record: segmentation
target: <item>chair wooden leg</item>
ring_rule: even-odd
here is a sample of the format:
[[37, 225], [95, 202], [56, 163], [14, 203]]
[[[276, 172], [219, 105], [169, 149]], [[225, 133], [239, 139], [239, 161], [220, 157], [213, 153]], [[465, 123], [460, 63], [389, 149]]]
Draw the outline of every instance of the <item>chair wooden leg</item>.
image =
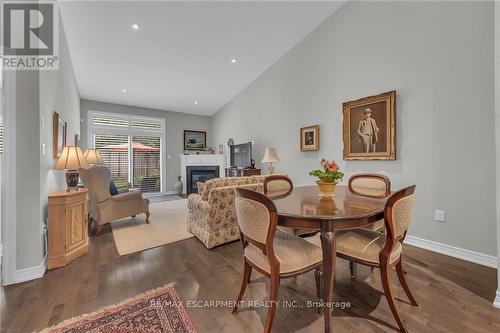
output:
[[350, 260], [349, 265], [350, 270], [351, 278], [354, 278], [356, 275], [357, 267], [357, 263], [356, 263], [352, 261], [351, 262]]
[[148, 224], [149, 224], [149, 222], [150, 212], [145, 212], [146, 218], [146, 219], [145, 223]]
[[396, 269], [399, 281], [405, 292], [408, 298], [413, 306], [419, 306], [412, 294], [407, 283], [404, 270], [403, 271], [402, 260], [400, 257], [400, 259], [396, 265]]
[[387, 266], [387, 262], [383, 263], [381, 262], [380, 270], [382, 283], [384, 291], [388, 304], [395, 319], [402, 333], [408, 333], [399, 315], [392, 292], [391, 281], [390, 276], [391, 272], [391, 268]]
[[264, 333], [270, 333], [271, 331], [274, 318], [276, 312], [277, 304], [277, 299], [279, 287], [279, 275], [277, 274], [273, 274], [271, 275], [269, 299], [270, 306], [269, 306], [265, 325], [264, 329]]
[[251, 275], [252, 267], [245, 259], [244, 261], [244, 269], [240, 291], [236, 302], [234, 307], [232, 311], [232, 313], [236, 313], [238, 309], [238, 303], [241, 301], [247, 285], [249, 281]]

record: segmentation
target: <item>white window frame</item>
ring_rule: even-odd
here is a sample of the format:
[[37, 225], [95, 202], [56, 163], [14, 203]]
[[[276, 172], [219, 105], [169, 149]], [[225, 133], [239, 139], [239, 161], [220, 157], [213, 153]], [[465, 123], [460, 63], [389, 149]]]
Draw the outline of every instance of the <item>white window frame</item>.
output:
[[[129, 138], [129, 142], [128, 153], [129, 159], [128, 178], [130, 183], [133, 178], [132, 155], [132, 136], [160, 136], [160, 193], [144, 193], [144, 196], [149, 196], [162, 195], [166, 194], [166, 160], [165, 156], [166, 144], [166, 122], [164, 118], [160, 118], [125, 114], [111, 112], [91, 111], [89, 109], [87, 117], [87, 141], [88, 147], [95, 148], [95, 139], [94, 134], [97, 132], [103, 134], [127, 135]], [[93, 124], [93, 119], [97, 116], [111, 117], [117, 119], [122, 119], [128, 122], [128, 126], [97, 125]], [[135, 128], [133, 126], [133, 122], [138, 120], [153, 121], [161, 124], [161, 129]]]

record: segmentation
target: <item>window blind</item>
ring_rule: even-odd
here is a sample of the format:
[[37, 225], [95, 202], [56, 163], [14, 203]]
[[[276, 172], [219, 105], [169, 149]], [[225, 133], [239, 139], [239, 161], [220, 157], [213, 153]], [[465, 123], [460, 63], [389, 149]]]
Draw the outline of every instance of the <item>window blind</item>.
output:
[[164, 143], [166, 127], [164, 119], [120, 114], [89, 111], [88, 118], [88, 128], [90, 141], [88, 145], [99, 150], [106, 166], [111, 170], [112, 177], [118, 187], [128, 185], [144, 193], [152, 193], [161, 192], [162, 174], [164, 164], [162, 160], [162, 148]]

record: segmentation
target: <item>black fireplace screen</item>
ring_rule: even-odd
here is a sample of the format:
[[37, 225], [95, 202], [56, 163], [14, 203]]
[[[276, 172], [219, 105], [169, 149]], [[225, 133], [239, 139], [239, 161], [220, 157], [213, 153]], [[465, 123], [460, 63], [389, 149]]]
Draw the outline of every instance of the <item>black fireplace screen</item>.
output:
[[217, 178], [219, 177], [219, 166], [187, 166], [186, 169], [186, 177], [187, 181], [186, 184], [186, 188], [187, 194], [193, 193], [197, 193], [197, 182], [204, 182], [210, 179]]

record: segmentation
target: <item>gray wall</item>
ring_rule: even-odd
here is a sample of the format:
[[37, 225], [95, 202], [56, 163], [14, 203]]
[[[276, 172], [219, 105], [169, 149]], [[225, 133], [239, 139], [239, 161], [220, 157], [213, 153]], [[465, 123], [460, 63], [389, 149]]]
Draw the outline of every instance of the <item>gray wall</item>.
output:
[[192, 115], [188, 114], [136, 107], [86, 100], [81, 99], [81, 146], [86, 148], [88, 139], [87, 136], [87, 115], [88, 111], [112, 112], [126, 114], [163, 118], [166, 120], [166, 145], [164, 153], [166, 157], [166, 170], [163, 171], [166, 178], [166, 191], [170, 191], [174, 190], [174, 185], [180, 173], [180, 163], [179, 154], [183, 154], [183, 133], [184, 129], [190, 129], [207, 131], [207, 140], [210, 140], [210, 118], [206, 116]]
[[[226, 142], [228, 137], [234, 137], [236, 142], [255, 140], [254, 156], [259, 163], [265, 148], [274, 145], [281, 159], [276, 170], [287, 172], [298, 185], [313, 184], [307, 172], [317, 166], [321, 158], [335, 159], [346, 172], [345, 182], [352, 173], [363, 171], [380, 172], [388, 175], [396, 189], [408, 184], [417, 184], [417, 208], [414, 222], [409, 231], [410, 235], [496, 256], [495, 182], [494, 115], [494, 80], [493, 53], [494, 12], [492, 2], [353, 2], [348, 2], [215, 115], [212, 120], [212, 146]], [[397, 89], [397, 161], [342, 161], [342, 102], [387, 91]], [[314, 124], [321, 125], [321, 152], [299, 152], [299, 127]], [[447, 216], [447, 223], [435, 223], [434, 209], [445, 209]]]
[[[500, 3], [495, 1], [495, 104], [496, 146], [496, 197], [497, 207], [496, 205], [497, 213], [497, 253], [500, 254], [500, 178]], [[498, 267], [497, 272], [498, 276], [497, 281], [497, 290], [495, 302], [496, 307], [500, 308], [500, 255], [498, 257]]]
[[16, 71], [16, 147], [16, 219], [15, 223], [16, 231], [16, 269], [24, 268], [39, 265], [43, 257], [43, 242], [40, 231], [40, 196], [39, 169], [40, 160], [38, 147], [39, 141], [39, 121], [38, 117], [39, 107], [39, 71]]
[[[47, 217], [47, 197], [48, 193], [65, 187], [64, 171], [51, 170], [55, 162], [52, 158], [52, 115], [55, 110], [63, 117], [68, 124], [68, 143], [72, 144], [74, 135], [79, 132], [79, 96], [74, 77], [68, 49], [62, 24], [60, 24], [59, 45], [59, 71], [16, 71], [16, 183], [16, 269], [21, 269], [36, 266], [40, 264], [45, 255], [45, 243], [42, 234], [42, 223], [46, 223]], [[44, 142], [46, 146], [46, 155], [41, 155], [40, 146]], [[42, 119], [44, 124], [44, 130], [41, 125]]]
[[66, 186], [64, 174], [64, 170], [54, 170], [52, 168], [56, 160], [53, 159], [53, 113], [56, 112], [68, 123], [67, 140], [67, 145], [74, 145], [74, 135], [80, 133], [80, 98], [73, 70], [73, 69], [63, 25], [60, 21], [59, 28], [59, 71], [40, 71], [40, 119], [44, 118], [44, 130], [40, 130], [40, 144], [46, 144], [46, 154], [40, 156], [40, 183], [41, 219], [47, 224], [48, 210], [48, 194], [56, 190], [64, 189]]

